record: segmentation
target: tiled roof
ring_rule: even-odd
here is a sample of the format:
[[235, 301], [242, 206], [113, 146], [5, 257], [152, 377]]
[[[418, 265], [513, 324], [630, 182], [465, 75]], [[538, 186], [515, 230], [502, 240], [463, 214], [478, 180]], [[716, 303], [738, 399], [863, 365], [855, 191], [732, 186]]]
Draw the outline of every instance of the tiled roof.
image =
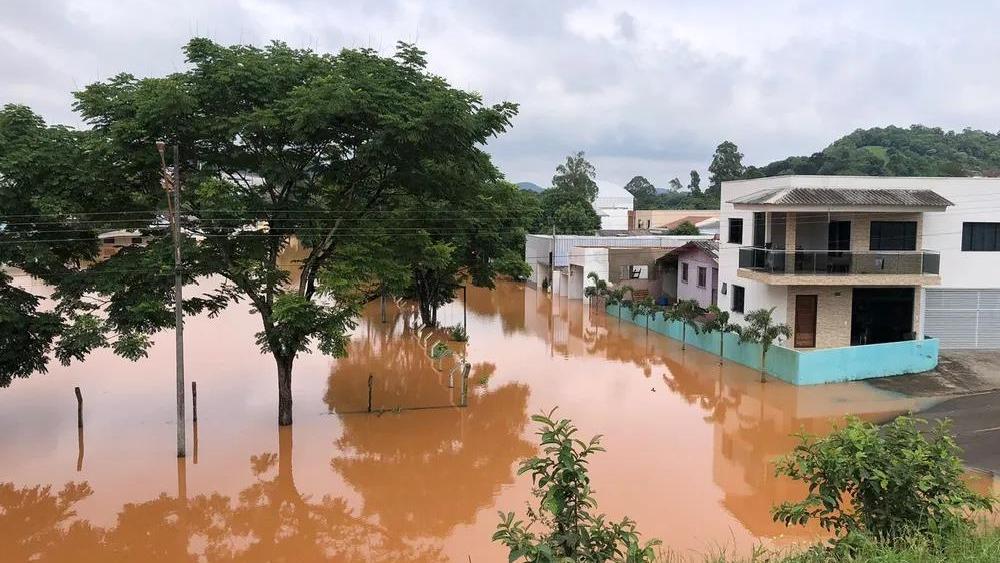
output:
[[718, 240], [713, 239], [711, 240], [697, 240], [691, 241], [666, 253], [665, 255], [676, 255], [681, 254], [689, 250], [700, 249], [707, 253], [716, 260], [718, 260], [718, 255], [719, 245]]
[[732, 199], [728, 203], [739, 205], [811, 206], [878, 206], [901, 207], [946, 207], [954, 204], [932, 190], [922, 189], [851, 189], [829, 188], [774, 188], [761, 190]]

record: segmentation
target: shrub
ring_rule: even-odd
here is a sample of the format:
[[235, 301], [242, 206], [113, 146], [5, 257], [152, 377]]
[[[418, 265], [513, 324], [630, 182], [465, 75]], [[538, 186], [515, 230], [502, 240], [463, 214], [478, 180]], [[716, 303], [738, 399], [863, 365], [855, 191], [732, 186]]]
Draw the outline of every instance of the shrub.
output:
[[468, 335], [466, 330], [464, 326], [460, 325], [454, 325], [456, 326], [449, 327], [448, 330], [449, 337], [452, 341], [461, 342], [468, 342]]
[[[502, 542], [509, 550], [509, 561], [546, 562], [564, 561], [585, 562], [616, 561], [634, 563], [653, 562], [656, 555], [654, 548], [661, 542], [653, 540], [641, 544], [635, 522], [626, 517], [621, 522], [608, 522], [604, 515], [595, 515], [590, 512], [596, 505], [587, 469], [589, 456], [605, 450], [600, 446], [600, 436], [595, 436], [587, 443], [573, 437], [577, 430], [569, 419], [553, 420], [554, 409], [550, 413], [532, 416], [532, 420], [539, 424], [543, 456], [530, 458], [521, 462], [518, 474], [531, 473], [534, 486], [534, 494], [539, 500], [538, 508], [528, 508], [528, 524], [515, 517], [514, 513], [499, 513], [501, 521], [492, 540]], [[536, 525], [545, 529], [539, 533], [529, 531]]]
[[821, 440], [801, 433], [801, 442], [792, 453], [779, 461], [776, 474], [806, 482], [810, 487], [806, 498], [798, 502], [785, 502], [771, 510], [773, 518], [788, 525], [803, 525], [811, 520], [818, 520], [821, 526], [835, 534], [834, 548], [851, 551], [858, 538], [871, 537], [880, 542], [893, 544], [920, 536], [943, 538], [968, 531], [971, 525], [970, 512], [979, 509], [992, 509], [993, 500], [970, 490], [962, 479], [964, 470], [958, 455], [960, 451], [948, 431], [948, 423], [941, 422], [930, 427], [925, 434], [917, 426], [925, 421], [903, 416], [882, 427], [850, 417], [846, 425]]

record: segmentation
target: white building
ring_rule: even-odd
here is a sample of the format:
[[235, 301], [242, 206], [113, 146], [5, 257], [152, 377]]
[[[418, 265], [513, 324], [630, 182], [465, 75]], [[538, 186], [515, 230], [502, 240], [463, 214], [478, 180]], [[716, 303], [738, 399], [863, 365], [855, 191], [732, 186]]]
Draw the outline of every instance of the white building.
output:
[[793, 337], [787, 346], [804, 349], [837, 347], [933, 337], [939, 339], [942, 348], [1000, 348], [1000, 188], [1000, 178], [927, 178], [820, 176], [783, 176], [723, 183], [720, 228], [720, 306], [732, 310], [737, 321], [745, 311], [774, 307], [774, 319], [793, 328]]
[[601, 231], [627, 231], [629, 227], [629, 215], [634, 206], [634, 196], [622, 187], [610, 182], [596, 180], [599, 192], [592, 204], [593, 208], [601, 219]]
[[525, 261], [533, 268], [527, 284], [535, 287], [548, 284], [554, 295], [575, 299], [582, 299], [588, 275], [592, 272], [613, 285], [624, 283], [639, 292], [647, 292], [655, 298], [665, 294], [676, 299], [676, 269], [669, 273], [660, 271], [661, 259], [671, 250], [694, 240], [710, 240], [712, 236], [679, 236], [657, 235], [631, 236], [593, 236], [557, 235], [554, 241], [552, 235], [531, 234], [526, 236]]

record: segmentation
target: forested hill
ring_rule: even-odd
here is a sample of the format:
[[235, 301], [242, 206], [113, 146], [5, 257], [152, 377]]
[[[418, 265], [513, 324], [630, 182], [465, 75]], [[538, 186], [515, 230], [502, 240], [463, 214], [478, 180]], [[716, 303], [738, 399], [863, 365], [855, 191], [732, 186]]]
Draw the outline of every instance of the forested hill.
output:
[[906, 128], [894, 127], [860, 129], [836, 141], [822, 151], [809, 156], [794, 156], [760, 167], [748, 166], [744, 175], [748, 178], [793, 174], [816, 175], [972, 176], [1000, 176], [1000, 134], [970, 129], [957, 132], [916, 125]]

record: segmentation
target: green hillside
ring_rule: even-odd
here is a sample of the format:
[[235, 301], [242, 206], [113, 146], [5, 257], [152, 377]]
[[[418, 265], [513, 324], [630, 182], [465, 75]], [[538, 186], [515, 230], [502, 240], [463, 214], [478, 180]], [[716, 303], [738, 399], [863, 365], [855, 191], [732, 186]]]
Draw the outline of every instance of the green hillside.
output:
[[929, 176], [1000, 176], [1000, 134], [970, 129], [957, 132], [916, 125], [906, 128], [894, 127], [860, 129], [839, 139], [823, 150], [810, 156], [794, 156], [759, 167], [747, 167], [746, 178], [794, 174]]

